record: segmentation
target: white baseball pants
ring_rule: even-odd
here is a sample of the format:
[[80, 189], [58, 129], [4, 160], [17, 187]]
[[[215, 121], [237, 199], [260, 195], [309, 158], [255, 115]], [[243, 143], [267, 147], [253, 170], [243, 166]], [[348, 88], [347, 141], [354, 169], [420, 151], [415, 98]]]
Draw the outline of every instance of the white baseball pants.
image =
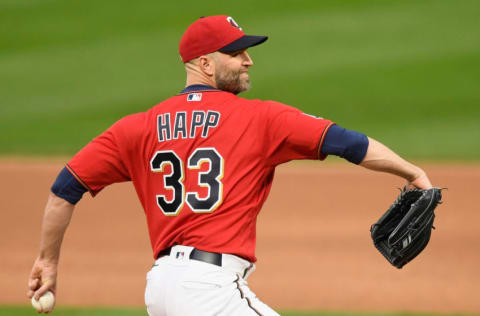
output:
[[145, 294], [145, 301], [149, 316], [281, 316], [258, 299], [248, 287], [246, 279], [253, 271], [255, 266], [249, 262], [236, 256], [226, 254], [222, 254], [222, 268], [216, 265], [195, 260], [188, 258], [193, 247], [181, 246], [173, 246], [170, 255], [164, 256], [156, 260], [154, 265], [147, 275], [147, 282]]

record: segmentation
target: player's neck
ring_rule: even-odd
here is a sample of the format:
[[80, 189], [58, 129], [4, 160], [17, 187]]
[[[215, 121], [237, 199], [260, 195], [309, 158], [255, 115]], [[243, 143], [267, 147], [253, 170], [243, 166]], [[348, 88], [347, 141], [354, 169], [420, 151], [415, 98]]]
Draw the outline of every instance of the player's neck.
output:
[[201, 76], [194, 74], [188, 74], [186, 80], [186, 87], [193, 85], [202, 85], [211, 86], [209, 87], [217, 88], [216, 82], [215, 81], [213, 77]]

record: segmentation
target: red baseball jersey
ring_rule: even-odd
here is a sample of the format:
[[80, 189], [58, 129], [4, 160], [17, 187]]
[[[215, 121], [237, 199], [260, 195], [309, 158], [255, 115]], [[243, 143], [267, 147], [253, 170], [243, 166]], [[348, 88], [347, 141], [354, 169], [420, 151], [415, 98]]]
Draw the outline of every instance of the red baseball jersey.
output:
[[277, 102], [243, 99], [231, 93], [212, 89], [180, 94], [170, 98], [145, 112], [130, 115], [120, 120], [78, 152], [66, 166], [94, 196], [106, 186], [115, 182], [132, 181], [146, 214], [154, 258], [162, 250], [175, 244], [192, 246], [205, 251], [234, 254], [255, 263], [256, 218], [271, 188], [275, 167], [280, 164], [295, 159], [325, 159], [320, 150], [323, 139], [332, 122], [305, 114], [299, 110]]

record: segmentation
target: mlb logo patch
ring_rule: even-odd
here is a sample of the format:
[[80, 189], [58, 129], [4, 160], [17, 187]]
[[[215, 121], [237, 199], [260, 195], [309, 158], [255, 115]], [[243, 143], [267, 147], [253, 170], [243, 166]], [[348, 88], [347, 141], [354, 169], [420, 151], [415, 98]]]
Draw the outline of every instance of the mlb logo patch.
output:
[[185, 253], [183, 252], [177, 252], [176, 255], [176, 259], [184, 259], [184, 257]]
[[187, 101], [201, 101], [202, 97], [202, 93], [191, 93], [187, 95]]

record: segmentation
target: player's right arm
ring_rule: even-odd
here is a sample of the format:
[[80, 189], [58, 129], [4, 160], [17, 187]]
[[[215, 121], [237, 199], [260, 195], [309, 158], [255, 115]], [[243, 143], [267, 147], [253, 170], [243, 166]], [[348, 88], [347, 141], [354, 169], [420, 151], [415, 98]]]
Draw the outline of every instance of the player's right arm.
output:
[[323, 144], [321, 150], [324, 155], [336, 155], [342, 157], [351, 162], [375, 171], [385, 172], [402, 177], [407, 180], [409, 184], [421, 189], [428, 189], [432, 187], [431, 183], [426, 174], [422, 169], [410, 163], [379, 142], [361, 133], [343, 128], [338, 126], [333, 126], [327, 133]]
[[366, 168], [376, 171], [387, 172], [401, 177], [407, 180], [409, 184], [421, 189], [430, 189], [432, 185], [426, 173], [420, 168], [412, 164], [405, 160], [381, 143], [369, 137], [369, 145], [365, 156], [360, 165]]
[[317, 155], [316, 159], [323, 159], [329, 155], [339, 156], [350, 162], [375, 171], [385, 172], [402, 177], [407, 180], [409, 184], [421, 189], [428, 189], [432, 186], [425, 172], [421, 169], [405, 160], [381, 143], [359, 132], [346, 129], [335, 124], [328, 120], [303, 114], [299, 110], [271, 101], [266, 101], [262, 108], [266, 110], [266, 118], [261, 121], [266, 121], [265, 127], [267, 136], [266, 151], [267, 161], [271, 164], [276, 165], [294, 159], [315, 159], [315, 153], [319, 151], [322, 155]]

